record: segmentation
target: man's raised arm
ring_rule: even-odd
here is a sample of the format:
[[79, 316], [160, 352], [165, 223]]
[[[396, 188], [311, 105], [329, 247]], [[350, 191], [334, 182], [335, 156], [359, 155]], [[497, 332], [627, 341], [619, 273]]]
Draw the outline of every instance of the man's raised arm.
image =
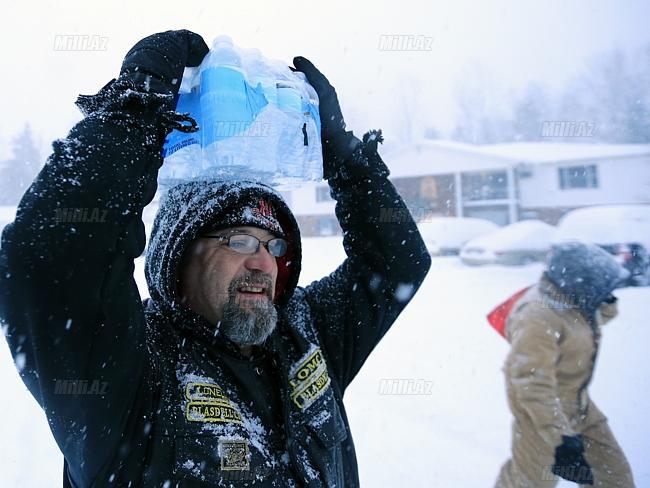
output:
[[[377, 153], [377, 144], [382, 141], [380, 132], [370, 132], [360, 141], [346, 130], [335, 91], [324, 76], [306, 58], [296, 58], [293, 65], [304, 73], [319, 95], [324, 153], [324, 176], [328, 179], [333, 197], [336, 201], [336, 214], [343, 231], [343, 245], [348, 257], [340, 267], [330, 275], [308, 286], [305, 291], [317, 328], [326, 348], [326, 354], [342, 389], [350, 383], [372, 350], [387, 331], [422, 283], [430, 267], [430, 257], [407, 207], [388, 178], [389, 171]], [[400, 217], [388, 219], [388, 215]]]
[[119, 79], [108, 84], [96, 96], [80, 97], [77, 102], [86, 117], [69, 132], [68, 138], [54, 142], [51, 156], [20, 202], [15, 221], [4, 229], [0, 257], [0, 315], [14, 360], [27, 387], [44, 410], [56, 440], [66, 458], [74, 482], [85, 487], [117, 448], [132, 416], [136, 394], [147, 387], [143, 381], [147, 363], [144, 315], [133, 273], [135, 259], [144, 251], [145, 239], [142, 211], [155, 195], [157, 172], [162, 163], [161, 150], [166, 133], [174, 126], [173, 97], [185, 64], [197, 65], [208, 50], [200, 36], [185, 30], [156, 34], [139, 42], [126, 56]]

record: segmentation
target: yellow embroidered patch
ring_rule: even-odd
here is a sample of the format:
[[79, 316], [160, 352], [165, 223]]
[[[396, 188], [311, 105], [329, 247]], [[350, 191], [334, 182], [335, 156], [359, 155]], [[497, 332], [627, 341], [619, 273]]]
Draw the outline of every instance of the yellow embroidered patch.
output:
[[242, 424], [241, 415], [237, 409], [219, 386], [215, 384], [205, 383], [191, 382], [186, 385], [185, 392], [185, 396], [188, 401], [185, 408], [185, 415], [187, 420], [194, 422], [221, 422]]
[[219, 385], [206, 383], [190, 382], [186, 386], [185, 394], [187, 399], [191, 401], [220, 402], [231, 403], [227, 397], [223, 392]]
[[327, 389], [331, 381], [329, 377], [326, 364], [321, 349], [317, 348], [295, 367], [289, 379], [290, 384], [292, 388], [291, 397], [294, 403], [301, 409], [306, 409]]
[[186, 416], [187, 420], [197, 422], [225, 422], [242, 424], [241, 414], [231, 405], [226, 405], [203, 402], [189, 402], [186, 407]]

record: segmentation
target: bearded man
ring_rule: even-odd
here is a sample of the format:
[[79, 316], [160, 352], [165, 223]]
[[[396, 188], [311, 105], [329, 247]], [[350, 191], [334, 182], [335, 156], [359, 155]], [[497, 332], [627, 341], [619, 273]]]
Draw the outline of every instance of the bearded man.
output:
[[[301, 240], [297, 222], [280, 194], [260, 183], [236, 181], [194, 181], [171, 188], [163, 198], [152, 231], [146, 257], [146, 277], [151, 298], [142, 302], [133, 276], [134, 260], [146, 249], [142, 210], [154, 198], [164, 139], [171, 129], [188, 130], [188, 116], [173, 111], [184, 67], [198, 66], [209, 49], [199, 35], [186, 31], [171, 31], [144, 38], [127, 53], [120, 75], [93, 96], [80, 97], [77, 103], [85, 114], [66, 139], [55, 142], [53, 153], [19, 204], [15, 221], [4, 229], [0, 254], [0, 316], [22, 379], [45, 412], [54, 437], [65, 458], [63, 486], [172, 487], [242, 486], [277, 487], [354, 487], [359, 485], [355, 451], [342, 397], [366, 359], [420, 286], [431, 261], [411, 216], [388, 178], [388, 170], [376, 151], [382, 136], [373, 131], [360, 140], [346, 130], [336, 93], [328, 81], [306, 58], [294, 58], [294, 69], [303, 71], [319, 95], [325, 175], [336, 203], [347, 259], [330, 275], [303, 288], [297, 286], [301, 265]], [[102, 222], [64, 222], [54, 219], [56, 209], [102, 208]], [[67, 381], [100, 383], [98, 392], [70, 392], [58, 386]], [[388, 207], [404, 217], [397, 222], [380, 218]]]

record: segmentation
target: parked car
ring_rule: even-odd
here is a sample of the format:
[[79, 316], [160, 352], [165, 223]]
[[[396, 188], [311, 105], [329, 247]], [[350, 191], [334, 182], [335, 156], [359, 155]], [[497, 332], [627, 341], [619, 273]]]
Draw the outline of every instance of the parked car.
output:
[[468, 241], [461, 250], [460, 257], [463, 263], [471, 265], [491, 264], [520, 265], [544, 260], [554, 240], [556, 231], [555, 227], [539, 220], [524, 220], [504, 227], [483, 236]]
[[558, 224], [557, 241], [578, 240], [597, 244], [612, 254], [630, 271], [631, 275], [627, 284], [633, 286], [646, 286], [650, 284], [650, 205], [614, 205], [612, 206], [603, 206], [585, 207], [571, 211], [564, 215]]
[[494, 223], [485, 219], [456, 217], [434, 217], [418, 223], [418, 227], [428, 249], [431, 255], [457, 255], [464, 244], [469, 240], [496, 230], [499, 227]]

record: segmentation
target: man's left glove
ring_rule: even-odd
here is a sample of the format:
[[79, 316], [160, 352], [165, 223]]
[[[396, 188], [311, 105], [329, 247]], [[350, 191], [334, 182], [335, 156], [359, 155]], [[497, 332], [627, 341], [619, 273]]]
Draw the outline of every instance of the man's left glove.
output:
[[334, 176], [341, 164], [348, 159], [359, 145], [361, 141], [353, 135], [352, 131], [347, 131], [335, 89], [324, 75], [307, 59], [303, 57], [296, 57], [292, 60], [296, 70], [304, 73], [308, 81], [315, 90], [319, 98], [319, 108], [321, 123], [321, 136], [323, 148], [324, 168], [324, 178], [329, 179]]
[[165, 94], [177, 95], [181, 84], [184, 68], [198, 66], [209, 51], [208, 47], [201, 36], [188, 30], [177, 30], [153, 34], [136, 43], [125, 56], [120, 73], [120, 79], [128, 79], [146, 91]]

